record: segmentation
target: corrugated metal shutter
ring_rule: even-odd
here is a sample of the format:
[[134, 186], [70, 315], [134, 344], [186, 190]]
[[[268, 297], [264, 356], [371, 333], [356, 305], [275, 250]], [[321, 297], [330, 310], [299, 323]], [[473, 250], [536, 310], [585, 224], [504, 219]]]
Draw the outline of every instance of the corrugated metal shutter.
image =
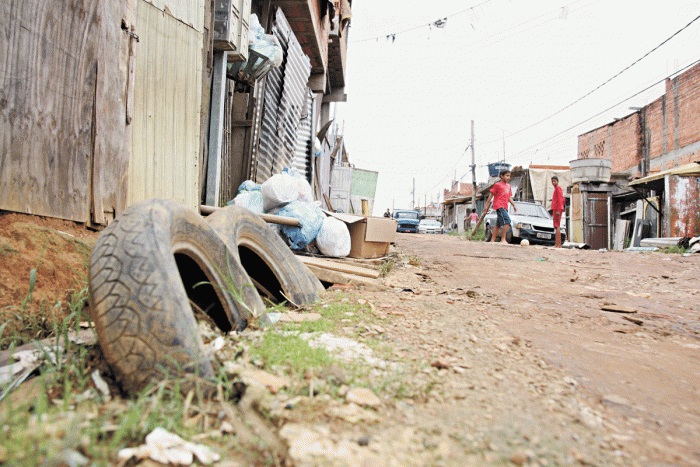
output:
[[303, 108], [306, 103], [307, 84], [311, 68], [309, 59], [303, 52], [281, 9], [277, 9], [275, 22], [271, 32], [277, 37], [284, 51], [285, 59], [281, 67], [273, 68], [267, 75], [262, 126], [256, 160], [255, 181], [261, 183], [286, 167], [292, 167], [297, 139], [297, 133]]
[[312, 131], [313, 113], [313, 95], [307, 88], [306, 105], [297, 133], [297, 138], [294, 157], [294, 167], [298, 173], [304, 177], [307, 181], [311, 181], [312, 171], [311, 161], [313, 141]]

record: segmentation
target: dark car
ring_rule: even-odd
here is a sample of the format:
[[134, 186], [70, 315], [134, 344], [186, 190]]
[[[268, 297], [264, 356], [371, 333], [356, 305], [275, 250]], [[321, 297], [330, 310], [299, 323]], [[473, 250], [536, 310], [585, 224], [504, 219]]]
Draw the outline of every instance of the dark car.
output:
[[[530, 244], [555, 245], [555, 231], [552, 218], [548, 212], [541, 204], [532, 202], [515, 201], [518, 211], [513, 213], [513, 208], [509, 204], [509, 214], [511, 218], [511, 227], [508, 232], [506, 238], [509, 243], [520, 243], [523, 239], [527, 239]], [[489, 240], [496, 225], [496, 212], [491, 209], [484, 219], [485, 229], [485, 239]], [[566, 240], [566, 231], [564, 226], [560, 226], [562, 243]]]
[[398, 221], [397, 228], [397, 232], [416, 233], [418, 232], [418, 227], [420, 220], [420, 212], [413, 210], [395, 210], [392, 217]]

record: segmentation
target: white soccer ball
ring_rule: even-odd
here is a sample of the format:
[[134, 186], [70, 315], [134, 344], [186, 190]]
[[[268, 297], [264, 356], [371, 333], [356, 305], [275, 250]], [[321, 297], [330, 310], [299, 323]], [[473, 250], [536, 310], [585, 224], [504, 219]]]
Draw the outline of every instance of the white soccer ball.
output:
[[529, 241], [527, 239], [523, 239], [522, 241], [521, 239], [520, 245], [523, 246], [529, 246]]

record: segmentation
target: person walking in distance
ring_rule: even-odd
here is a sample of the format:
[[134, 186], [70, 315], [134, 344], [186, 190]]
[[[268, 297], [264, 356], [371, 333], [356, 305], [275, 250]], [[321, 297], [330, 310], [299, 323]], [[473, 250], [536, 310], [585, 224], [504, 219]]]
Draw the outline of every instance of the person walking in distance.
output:
[[559, 181], [557, 176], [551, 176], [551, 182], [554, 188], [551, 202], [551, 206], [553, 219], [553, 223], [555, 230], [555, 248], [561, 248], [561, 234], [560, 225], [561, 219], [565, 206], [565, 201], [562, 189], [559, 185]]
[[389, 208], [387, 208], [386, 212], [382, 215], [387, 218], [391, 217], [391, 214]]
[[517, 212], [517, 208], [512, 198], [512, 190], [509, 183], [511, 176], [511, 170], [501, 170], [499, 174], [500, 181], [491, 188], [489, 196], [483, 212], [488, 212], [492, 202], [497, 214], [497, 221], [491, 237], [488, 241], [494, 241], [498, 236], [500, 228], [502, 229], [501, 236], [501, 243], [507, 243], [507, 235], [511, 222], [508, 212], [508, 203], [512, 204], [514, 212]]
[[476, 209], [472, 209], [470, 214], [469, 217], [469, 228], [471, 229], [475, 227], [479, 219], [479, 215], [477, 214]]

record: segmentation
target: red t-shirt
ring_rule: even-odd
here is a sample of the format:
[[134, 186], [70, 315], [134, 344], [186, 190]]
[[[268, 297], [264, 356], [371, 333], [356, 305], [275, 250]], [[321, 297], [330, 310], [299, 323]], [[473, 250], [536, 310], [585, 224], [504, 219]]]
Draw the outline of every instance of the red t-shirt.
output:
[[560, 185], [554, 186], [554, 192], [552, 198], [552, 202], [551, 207], [552, 211], [556, 211], [563, 212], [565, 207], [565, 200], [563, 195], [563, 191]]
[[512, 195], [511, 185], [502, 181], [499, 181], [492, 187], [490, 191], [493, 195], [493, 209], [495, 210], [501, 208], [508, 209], [508, 204], [509, 200]]

